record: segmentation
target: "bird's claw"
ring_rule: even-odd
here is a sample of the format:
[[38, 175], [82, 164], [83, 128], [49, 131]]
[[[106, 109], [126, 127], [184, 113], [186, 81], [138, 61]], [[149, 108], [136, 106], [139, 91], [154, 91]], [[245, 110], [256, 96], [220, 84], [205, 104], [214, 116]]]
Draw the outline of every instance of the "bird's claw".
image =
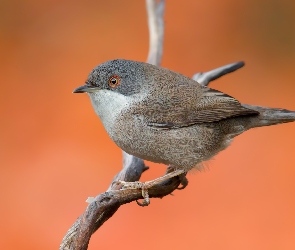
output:
[[183, 176], [182, 180], [181, 178], [180, 186], [176, 188], [179, 190], [185, 189], [187, 187], [188, 183], [188, 178], [187, 180], [186, 176]]
[[[142, 203], [141, 203], [137, 201], [137, 204], [141, 206], [148, 206], [150, 203], [149, 195], [148, 193], [148, 189], [163, 182], [168, 180], [173, 177], [185, 174], [185, 170], [173, 170], [172, 172], [168, 173], [165, 174], [165, 175], [150, 181], [144, 182], [135, 181], [135, 182], [116, 181], [117, 184], [121, 185], [123, 185], [119, 188], [124, 190], [129, 189], [141, 189], [142, 191], [142, 196], [144, 200]], [[188, 183], [184, 175], [181, 180], [181, 183], [183, 187], [180, 187], [183, 189]]]
[[149, 195], [148, 193], [148, 189], [150, 185], [148, 185], [145, 183], [137, 181], [133, 182], [117, 181], [116, 183], [120, 185], [122, 185], [121, 190], [134, 189], [141, 189], [142, 191], [143, 202], [139, 202], [137, 199], [136, 202], [139, 206], [148, 206], [150, 203]]
[[137, 199], [136, 202], [138, 205], [143, 207], [144, 206], [148, 206], [150, 204], [149, 193], [148, 195], [148, 190], [143, 187], [142, 190], [142, 195], [144, 199], [143, 202], [139, 202]]

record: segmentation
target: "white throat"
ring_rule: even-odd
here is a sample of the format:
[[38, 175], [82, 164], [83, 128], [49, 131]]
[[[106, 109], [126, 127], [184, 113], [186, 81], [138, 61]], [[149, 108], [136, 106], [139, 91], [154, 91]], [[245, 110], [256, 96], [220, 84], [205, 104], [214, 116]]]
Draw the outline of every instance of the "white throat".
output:
[[118, 117], [118, 115], [128, 104], [128, 97], [118, 93], [108, 90], [100, 90], [89, 94], [93, 107], [96, 113], [100, 118], [105, 128], [109, 134], [112, 130], [113, 125], [115, 122], [116, 117]]

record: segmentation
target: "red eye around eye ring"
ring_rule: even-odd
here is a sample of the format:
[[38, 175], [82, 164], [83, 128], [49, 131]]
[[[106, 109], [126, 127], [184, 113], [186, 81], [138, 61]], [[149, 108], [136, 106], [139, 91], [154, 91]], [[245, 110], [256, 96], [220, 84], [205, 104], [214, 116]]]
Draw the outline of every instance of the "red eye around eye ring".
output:
[[120, 83], [120, 77], [116, 75], [114, 75], [111, 77], [110, 78], [108, 82], [109, 86], [112, 88], [113, 88], [117, 87]]

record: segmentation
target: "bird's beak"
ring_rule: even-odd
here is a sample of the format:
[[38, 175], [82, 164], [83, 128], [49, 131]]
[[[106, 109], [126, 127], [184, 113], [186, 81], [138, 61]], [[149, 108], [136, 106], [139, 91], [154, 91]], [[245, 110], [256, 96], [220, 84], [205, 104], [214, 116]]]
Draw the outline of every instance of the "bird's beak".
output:
[[94, 87], [85, 85], [82, 86], [81, 86], [77, 88], [72, 92], [75, 93], [83, 93], [88, 92], [86, 93], [94, 92], [100, 89], [98, 87]]

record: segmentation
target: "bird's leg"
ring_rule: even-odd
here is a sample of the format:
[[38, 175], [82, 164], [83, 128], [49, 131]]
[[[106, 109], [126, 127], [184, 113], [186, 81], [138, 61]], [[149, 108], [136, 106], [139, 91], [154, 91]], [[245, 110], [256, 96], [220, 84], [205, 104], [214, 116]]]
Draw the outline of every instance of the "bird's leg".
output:
[[[185, 171], [183, 170], [173, 170], [175, 171], [165, 174], [165, 175], [150, 181], [144, 182], [137, 182], [139, 181], [134, 182], [130, 182], [118, 181], [117, 183], [123, 185], [121, 189], [141, 189], [142, 191], [142, 195], [144, 199], [143, 203], [139, 203], [137, 200], [137, 203], [141, 206], [145, 206], [149, 205], [150, 201], [149, 198], [148, 189], [156, 185], [158, 185], [165, 181], [169, 180], [169, 179], [174, 177], [185, 173]], [[181, 182], [182, 185], [185, 186], [185, 183], [187, 182]]]

